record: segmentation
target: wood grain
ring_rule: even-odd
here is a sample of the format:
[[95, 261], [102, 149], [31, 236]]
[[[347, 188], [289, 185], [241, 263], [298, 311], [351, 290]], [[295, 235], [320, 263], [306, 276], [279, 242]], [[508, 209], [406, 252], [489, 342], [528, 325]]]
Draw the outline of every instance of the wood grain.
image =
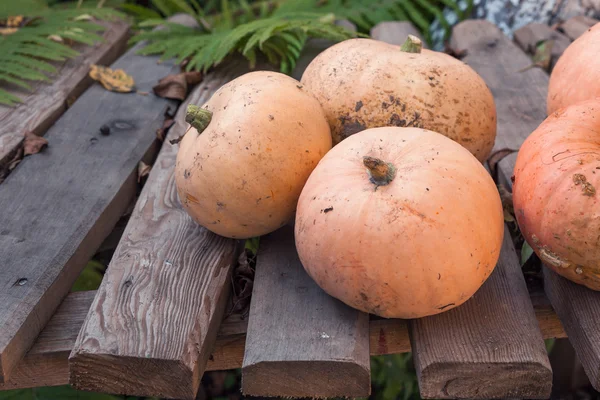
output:
[[[19, 166], [0, 186], [0, 298], [0, 381], [4, 381], [26, 352], [64, 297], [86, 263], [115, 224], [136, 193], [136, 171], [138, 162], [149, 152], [155, 152], [155, 131], [162, 125], [165, 111], [176, 103], [150, 95], [126, 94], [108, 92], [99, 85], [92, 85], [48, 131], [46, 135], [50, 145], [44, 152], [24, 159]], [[112, 66], [127, 70], [134, 78], [139, 90], [151, 92], [151, 88], [161, 77], [177, 71], [178, 67], [168, 63], [157, 64], [157, 58], [136, 55], [139, 45], [130, 50]], [[102, 136], [99, 131], [104, 124], [110, 128], [110, 136]]]
[[521, 28], [514, 32], [514, 41], [519, 47], [530, 55], [535, 55], [537, 43], [553, 41], [550, 62], [550, 70], [552, 70], [558, 59], [569, 45], [570, 45], [571, 41], [568, 37], [544, 24], [540, 23], [531, 23]]
[[370, 34], [373, 39], [396, 45], [402, 45], [407, 38], [409, 34], [416, 36], [422, 39], [421, 35], [417, 29], [409, 22], [385, 21], [379, 23], [371, 29]]
[[368, 314], [354, 310], [323, 292], [304, 270], [296, 252], [293, 229], [288, 226], [262, 238], [258, 255], [242, 371], [242, 390], [245, 395], [276, 397], [362, 397], [370, 394], [369, 327]]
[[508, 229], [506, 228], [499, 261], [493, 273], [472, 298], [459, 307], [434, 316], [411, 320], [409, 326], [414, 359], [422, 398], [549, 398], [552, 385], [552, 373], [546, 351]]
[[597, 324], [600, 319], [600, 292], [594, 291], [565, 279], [550, 269], [544, 266], [543, 270], [544, 276], [544, 287], [548, 297], [562, 323], [572, 345], [591, 383], [596, 390], [600, 390], [600, 331]]
[[91, 46], [78, 45], [73, 47], [81, 53], [76, 57], [55, 66], [58, 71], [55, 76], [51, 76], [52, 82], [32, 82], [33, 91], [12, 88], [9, 92], [21, 98], [24, 102], [14, 107], [0, 106], [0, 169], [10, 160], [15, 152], [22, 144], [24, 132], [29, 131], [41, 136], [56, 121], [93, 81], [88, 76], [90, 64], [96, 64], [109, 65], [126, 50], [126, 46], [129, 33], [129, 26], [124, 20], [107, 23], [101, 23], [106, 29], [103, 34], [104, 41]]
[[578, 38], [590, 28], [599, 22], [598, 20], [582, 15], [578, 15], [571, 18], [559, 25], [559, 29], [568, 37], [573, 40]]
[[[52, 386], [68, 384], [69, 380], [68, 357], [75, 343], [77, 336], [94, 299], [96, 291], [72, 293], [68, 295], [39, 336], [31, 350], [15, 369], [10, 381], [0, 385], [0, 390], [44, 386]], [[242, 319], [239, 314], [231, 314], [221, 324], [215, 345], [207, 363], [206, 371], [235, 369], [241, 367], [244, 353], [248, 319]], [[395, 319], [381, 319], [371, 316], [369, 327], [370, 355], [379, 355], [411, 352], [410, 341], [407, 328], [407, 321]], [[543, 292], [530, 293], [539, 325], [544, 339], [566, 337], [562, 324], [553, 310]]]
[[[499, 29], [488, 21], [478, 20], [467, 20], [455, 26], [450, 44], [455, 51], [467, 50], [467, 54], [462, 60], [472, 67], [484, 80], [492, 92], [495, 100], [498, 120], [496, 141], [493, 151], [508, 148], [517, 150], [526, 137], [533, 131], [546, 116], [546, 101], [548, 76], [542, 69], [534, 68], [522, 71], [531, 64], [531, 59], [502, 33]], [[506, 187], [512, 187], [510, 182], [516, 158], [516, 152], [504, 158], [498, 165], [499, 179]]]
[[[176, 117], [176, 123], [169, 132], [115, 253], [71, 355], [71, 382], [75, 387], [86, 390], [143, 396], [153, 396], [184, 399], [195, 397], [220, 324], [230, 287], [230, 273], [235, 260], [237, 241], [221, 237], [196, 224], [181, 207], [175, 185], [174, 170], [178, 146], [167, 142], [184, 134], [188, 127], [185, 121], [185, 106], [181, 106]], [[209, 73], [185, 102], [202, 105], [224, 84], [247, 71], [245, 63], [236, 63]]]

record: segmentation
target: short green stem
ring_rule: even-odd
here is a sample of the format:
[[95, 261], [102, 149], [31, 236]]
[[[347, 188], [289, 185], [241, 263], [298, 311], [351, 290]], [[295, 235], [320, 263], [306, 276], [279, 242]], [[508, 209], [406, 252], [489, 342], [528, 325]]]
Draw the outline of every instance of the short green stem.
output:
[[212, 112], [201, 107], [196, 105], [190, 104], [189, 106], [188, 104], [185, 120], [188, 123], [198, 131], [198, 133], [202, 133], [210, 123], [212, 118]]
[[417, 37], [413, 35], [408, 35], [406, 41], [402, 44], [401, 49], [402, 52], [413, 53], [421, 53], [422, 49], [422, 41]]
[[380, 159], [374, 157], [365, 156], [363, 159], [363, 163], [367, 169], [371, 182], [378, 186], [384, 186], [389, 184], [395, 177], [396, 173], [396, 169], [392, 163], [385, 162]]

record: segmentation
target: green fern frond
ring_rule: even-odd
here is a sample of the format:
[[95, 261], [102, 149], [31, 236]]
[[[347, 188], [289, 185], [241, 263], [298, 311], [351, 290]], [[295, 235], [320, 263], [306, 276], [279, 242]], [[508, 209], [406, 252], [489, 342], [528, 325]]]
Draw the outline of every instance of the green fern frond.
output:
[[241, 53], [252, 65], [256, 63], [257, 54], [262, 53], [272, 63], [279, 66], [283, 72], [290, 72], [294, 67], [307, 38], [311, 37], [342, 41], [356, 35], [342, 27], [329, 23], [333, 18], [325, 18], [319, 13], [298, 12], [298, 13], [278, 15], [246, 23], [229, 30], [224, 29], [210, 33], [203, 33], [197, 30], [180, 26], [167, 25], [164, 30], [141, 33], [133, 38], [132, 42], [146, 41], [150, 43], [139, 52], [143, 54], [161, 54], [162, 59], [174, 58], [178, 60], [190, 59], [185, 68], [205, 71], [211, 67], [220, 63], [231, 53]]
[[[83, 15], [99, 20], [103, 20], [123, 17], [125, 15], [112, 9], [100, 9], [96, 8], [82, 9], [76, 9], [72, 8], [58, 9], [41, 6], [30, 10], [30, 14], [25, 14], [29, 22], [10, 35], [0, 36], [0, 85], [10, 84], [26, 89], [30, 89], [30, 85], [25, 81], [36, 81], [49, 80], [47, 73], [56, 73], [56, 68], [48, 61], [62, 61], [77, 56], [78, 52], [67, 45], [50, 39], [49, 36], [56, 36], [76, 42], [90, 45], [103, 39], [97, 33], [104, 29], [101, 25], [79, 18]], [[0, 90], [0, 104], [12, 105], [21, 101], [18, 97], [8, 92], [5, 88]], [[15, 5], [10, 11], [15, 12], [24, 11]]]

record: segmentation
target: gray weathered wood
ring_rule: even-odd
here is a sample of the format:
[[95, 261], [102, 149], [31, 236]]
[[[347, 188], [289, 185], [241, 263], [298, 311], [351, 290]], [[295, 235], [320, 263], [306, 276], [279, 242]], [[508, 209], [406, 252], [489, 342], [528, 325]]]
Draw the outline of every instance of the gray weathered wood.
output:
[[584, 33], [593, 26], [599, 22], [598, 20], [588, 17], [582, 15], [578, 15], [569, 19], [561, 24], [560, 23], [559, 29], [563, 31], [565, 35], [574, 40], [581, 36]]
[[[71, 370], [71, 383], [77, 388], [95, 391], [175, 398], [194, 398], [219, 328], [230, 287], [230, 273], [235, 261], [237, 241], [221, 237], [196, 224], [182, 208], [177, 195], [174, 173], [178, 145], [170, 145], [168, 141], [183, 135], [189, 126], [185, 121], [185, 106], [182, 106], [155, 163], [84, 324], [70, 358]], [[239, 62], [222, 67], [207, 75], [186, 101], [193, 104], [203, 104], [224, 84], [247, 71], [246, 63]]]
[[[531, 59], [490, 22], [470, 19], [455, 26], [451, 41], [451, 47], [456, 51], [467, 50], [466, 56], [462, 60], [472, 67], [484, 80], [493, 93], [497, 112], [497, 135], [493, 151], [507, 148], [518, 150], [525, 138], [546, 118], [546, 101], [548, 76], [542, 69], [534, 68], [522, 71], [531, 64]], [[508, 187], [512, 187], [510, 182], [516, 158], [516, 152], [502, 159], [498, 165], [500, 182]]]
[[370, 394], [369, 333], [369, 315], [351, 308], [323, 292], [303, 269], [295, 248], [293, 229], [287, 226], [261, 239], [249, 320], [242, 374], [242, 390], [244, 394], [256, 396], [299, 397], [362, 397]]
[[[120, 217], [137, 191], [136, 174], [137, 163], [148, 152], [155, 152], [155, 131], [162, 125], [165, 111], [176, 103], [152, 95], [126, 94], [108, 92], [97, 83], [87, 90], [59, 120], [46, 133], [50, 146], [42, 153], [26, 158], [19, 166], [0, 186], [0, 285], [0, 377], [4, 382], [52, 315], [86, 263]], [[148, 92], [159, 79], [180, 69], [170, 63], [157, 63], [157, 58], [136, 55], [139, 45], [130, 50], [114, 64], [113, 68], [122, 68], [132, 75], [139, 90]], [[100, 129], [104, 124], [110, 128], [110, 136], [100, 135]]]
[[598, 321], [600, 321], [600, 292], [593, 291], [581, 285], [576, 284], [560, 276], [549, 268], [543, 267], [544, 279], [544, 289], [553, 307], [562, 323], [572, 345], [586, 373], [595, 389], [600, 389], [600, 329], [598, 329]]
[[96, 64], [109, 65], [126, 50], [126, 45], [130, 26], [122, 20], [109, 23], [103, 23], [106, 27], [103, 36], [104, 41], [91, 46], [77, 45], [75, 49], [80, 51], [80, 55], [56, 66], [58, 71], [50, 83], [44, 82], [34, 82], [32, 92], [21, 89], [13, 88], [8, 91], [21, 98], [24, 102], [14, 107], [0, 106], [0, 170], [9, 160], [22, 143], [26, 130], [41, 136], [56, 121], [93, 81], [88, 76], [90, 64]]
[[392, 44], [397, 45], [402, 45], [407, 38], [409, 34], [414, 36], [421, 37], [421, 35], [417, 29], [409, 22], [384, 21], [373, 27], [370, 32], [372, 38]]
[[552, 373], [542, 337], [509, 232], [506, 228], [499, 261], [493, 273], [475, 295], [463, 305], [438, 315], [412, 320], [409, 324], [413, 354], [422, 398], [549, 398], [552, 385]]
[[519, 47], [531, 55], [534, 55], [536, 51], [536, 43], [543, 41], [552, 41], [552, 47], [550, 65], [550, 71], [554, 66], [558, 59], [570, 44], [571, 40], [566, 36], [556, 30], [552, 29], [547, 24], [532, 23], [515, 31], [514, 36], [514, 40]]

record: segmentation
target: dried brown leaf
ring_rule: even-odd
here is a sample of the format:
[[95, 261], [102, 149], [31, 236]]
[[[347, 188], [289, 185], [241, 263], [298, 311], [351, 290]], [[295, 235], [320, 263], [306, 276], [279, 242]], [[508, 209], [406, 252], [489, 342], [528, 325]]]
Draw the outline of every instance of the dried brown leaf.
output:
[[19, 29], [20, 28], [0, 28], [0, 35], [5, 36], [7, 36], [16, 33]]
[[23, 135], [25, 136], [23, 148], [23, 156], [26, 156], [38, 153], [48, 146], [48, 141], [44, 138], [34, 134], [34, 133], [28, 131]]
[[202, 79], [202, 73], [195, 71], [190, 72], [185, 72], [177, 74], [171, 74], [161, 79], [157, 85], [153, 87], [153, 90], [156, 95], [160, 97], [178, 100], [182, 101], [186, 98], [189, 85], [190, 86], [199, 83]]
[[138, 165], [138, 175], [137, 182], [140, 183], [144, 177], [148, 176], [152, 168], [152, 166], [147, 164], [142, 161], [140, 161]]
[[105, 89], [115, 92], [127, 93], [133, 91], [135, 83], [133, 78], [121, 69], [113, 70], [107, 67], [91, 64], [90, 69], [89, 76], [93, 79], [101, 83]]
[[156, 131], [156, 135], [159, 141], [164, 141], [166, 134], [168, 130], [175, 122], [176, 121], [172, 118], [167, 117], [163, 122], [163, 126]]

